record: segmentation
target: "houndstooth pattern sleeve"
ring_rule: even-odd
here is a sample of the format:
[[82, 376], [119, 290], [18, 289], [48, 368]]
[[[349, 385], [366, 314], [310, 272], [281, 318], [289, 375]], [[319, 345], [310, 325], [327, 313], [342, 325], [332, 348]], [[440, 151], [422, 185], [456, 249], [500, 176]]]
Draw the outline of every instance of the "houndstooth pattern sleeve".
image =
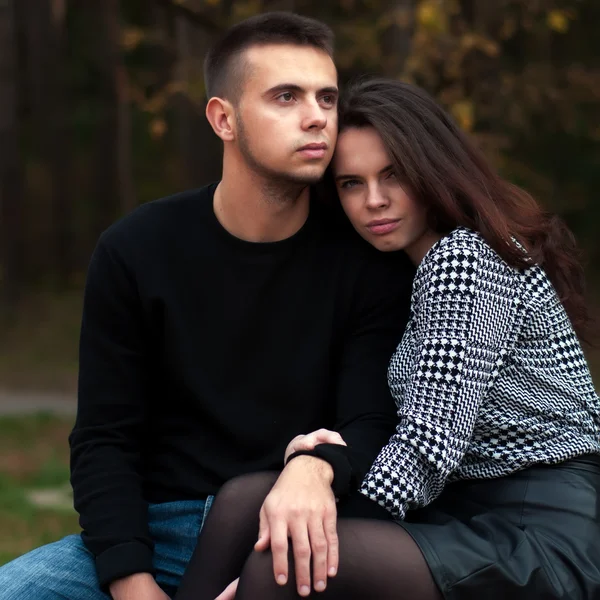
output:
[[468, 448], [481, 403], [497, 375], [514, 335], [518, 300], [514, 273], [474, 232], [457, 230], [438, 242], [426, 255], [416, 274], [411, 305], [411, 317], [403, 338], [390, 364], [388, 376], [391, 389], [398, 405], [400, 421], [396, 433], [381, 451], [361, 486], [361, 492], [387, 509], [398, 519], [403, 519], [407, 511], [428, 504], [440, 494], [448, 477], [459, 464]]

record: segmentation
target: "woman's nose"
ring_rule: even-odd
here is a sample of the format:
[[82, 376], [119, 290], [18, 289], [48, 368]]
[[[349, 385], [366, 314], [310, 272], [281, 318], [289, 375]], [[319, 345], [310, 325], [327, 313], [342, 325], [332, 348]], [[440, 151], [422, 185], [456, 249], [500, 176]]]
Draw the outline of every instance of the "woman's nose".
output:
[[389, 202], [386, 196], [382, 191], [378, 185], [369, 186], [368, 190], [367, 203], [367, 207], [371, 209], [379, 209], [384, 208], [388, 206]]

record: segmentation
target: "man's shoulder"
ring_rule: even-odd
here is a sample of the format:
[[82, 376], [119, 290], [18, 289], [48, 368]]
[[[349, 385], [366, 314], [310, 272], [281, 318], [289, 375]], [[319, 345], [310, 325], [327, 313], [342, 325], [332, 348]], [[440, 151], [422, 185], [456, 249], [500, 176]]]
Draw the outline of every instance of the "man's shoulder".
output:
[[371, 254], [369, 245], [361, 239], [352, 226], [340, 207], [325, 203], [319, 202], [313, 204], [311, 209], [313, 213], [313, 220], [316, 230], [320, 233], [317, 237], [323, 246], [328, 248], [335, 253], [347, 256], [348, 259], [355, 259], [358, 257], [364, 257]]
[[318, 208], [318, 224], [322, 234], [319, 253], [320, 262], [338, 266], [330, 270], [332, 278], [337, 273], [337, 281], [355, 301], [355, 306], [362, 306], [366, 303], [397, 303], [400, 311], [407, 310], [415, 269], [410, 260], [404, 252], [381, 252], [366, 241], [356, 232], [341, 209], [325, 205]]
[[355, 230], [341, 208], [325, 204], [318, 207], [317, 216], [319, 226], [325, 237], [336, 251], [344, 255], [348, 261], [358, 261], [362, 263], [373, 265], [381, 265], [385, 268], [393, 268], [397, 272], [413, 274], [414, 268], [405, 252], [385, 252], [379, 251], [361, 237]]
[[110, 245], [119, 245], [132, 242], [143, 243], [147, 241], [158, 241], [173, 236], [181, 235], [191, 221], [198, 223], [210, 204], [216, 185], [212, 184], [201, 188], [188, 190], [145, 203], [135, 209], [115, 222], [102, 233], [101, 242]]

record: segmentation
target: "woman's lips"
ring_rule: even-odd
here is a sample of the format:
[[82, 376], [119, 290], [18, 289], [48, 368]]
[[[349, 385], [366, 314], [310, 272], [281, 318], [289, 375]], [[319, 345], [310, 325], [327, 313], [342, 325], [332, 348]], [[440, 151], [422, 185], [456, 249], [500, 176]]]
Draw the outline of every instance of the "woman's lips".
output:
[[372, 234], [377, 235], [384, 235], [391, 232], [397, 228], [401, 220], [399, 219], [391, 220], [393, 219], [384, 219], [386, 220], [373, 221], [367, 224], [367, 228]]

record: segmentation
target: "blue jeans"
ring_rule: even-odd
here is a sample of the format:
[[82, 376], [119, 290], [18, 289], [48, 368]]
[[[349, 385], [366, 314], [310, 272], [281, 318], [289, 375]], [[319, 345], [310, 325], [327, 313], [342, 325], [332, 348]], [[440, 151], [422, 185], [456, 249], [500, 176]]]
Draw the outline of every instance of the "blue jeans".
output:
[[[0, 600], [110, 600], [109, 596], [101, 591], [97, 581], [94, 557], [83, 544], [80, 535], [70, 535], [56, 542], [41, 547], [28, 553], [0, 568]], [[155, 543], [154, 562], [157, 582], [167, 594], [173, 595], [179, 585], [185, 569], [194, 551], [201, 528], [214, 498], [210, 495], [206, 501], [182, 501], [149, 505], [149, 524], [151, 536]]]

